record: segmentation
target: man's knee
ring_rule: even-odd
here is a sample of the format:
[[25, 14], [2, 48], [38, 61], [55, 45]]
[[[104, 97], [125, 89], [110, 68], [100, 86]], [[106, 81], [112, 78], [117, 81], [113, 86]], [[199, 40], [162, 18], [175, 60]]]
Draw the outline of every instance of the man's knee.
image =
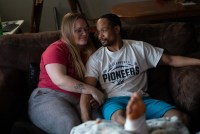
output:
[[125, 114], [125, 110], [118, 110], [112, 114], [111, 119], [111, 120], [119, 123], [119, 124], [124, 125], [126, 116]]
[[181, 111], [174, 109], [170, 109], [172, 110], [167, 111], [164, 116], [165, 117], [169, 117], [176, 116], [187, 126], [189, 126], [190, 122], [191, 119], [190, 119], [189, 115]]

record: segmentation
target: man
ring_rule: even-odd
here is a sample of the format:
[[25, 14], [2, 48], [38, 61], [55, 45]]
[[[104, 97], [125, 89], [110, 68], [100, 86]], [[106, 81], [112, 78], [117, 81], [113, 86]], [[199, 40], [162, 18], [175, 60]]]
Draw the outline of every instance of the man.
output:
[[[147, 43], [146, 42], [130, 40], [122, 40], [120, 35], [121, 29], [121, 23], [119, 17], [113, 14], [106, 14], [99, 18], [97, 22], [98, 37], [102, 45], [89, 59], [86, 66], [85, 83], [95, 86], [99, 80], [101, 87], [105, 93], [107, 98], [101, 108], [104, 118], [108, 120], [112, 120], [117, 122], [122, 125], [124, 125], [126, 117], [126, 106], [133, 92], [139, 92], [142, 96], [142, 98], [146, 106], [146, 119], [150, 119], [164, 117], [168, 117], [177, 116], [184, 124], [189, 125], [189, 117], [184, 113], [178, 110], [173, 106], [165, 102], [160, 100], [156, 100], [152, 98], [146, 93], [147, 89], [147, 69], [155, 67], [159, 64], [162, 65], [168, 65], [176, 67], [179, 67], [191, 65], [200, 65], [200, 60], [197, 59], [179, 56], [174, 56], [168, 55], [163, 53], [163, 49], [161, 48], [154, 47]], [[82, 120], [86, 121], [90, 119], [89, 108], [90, 110], [90, 98], [86, 95], [81, 95], [81, 104]]]

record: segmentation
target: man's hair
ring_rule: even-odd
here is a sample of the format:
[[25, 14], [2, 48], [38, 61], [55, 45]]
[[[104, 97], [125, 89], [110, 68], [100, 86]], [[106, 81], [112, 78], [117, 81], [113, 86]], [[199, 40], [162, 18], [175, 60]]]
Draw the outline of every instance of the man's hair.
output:
[[116, 15], [114, 14], [110, 13], [108, 14], [103, 15], [99, 18], [103, 18], [107, 19], [112, 27], [119, 26], [120, 28], [120, 35], [122, 31], [122, 27], [120, 18]]
[[111, 14], [106, 14], [101, 16], [100, 18], [104, 18], [108, 20], [110, 22], [111, 26], [114, 26], [112, 27], [116, 26], [120, 26], [121, 29], [121, 21], [119, 17], [117, 15], [113, 14], [109, 13]]

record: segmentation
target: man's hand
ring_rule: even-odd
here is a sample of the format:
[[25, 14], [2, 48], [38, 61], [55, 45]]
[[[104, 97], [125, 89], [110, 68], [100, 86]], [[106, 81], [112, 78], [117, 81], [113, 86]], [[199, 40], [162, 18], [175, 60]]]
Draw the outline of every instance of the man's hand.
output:
[[92, 91], [91, 96], [92, 94], [92, 96], [99, 104], [100, 106], [104, 101], [105, 97], [103, 93], [97, 89], [95, 87]]
[[93, 98], [90, 100], [90, 104], [92, 108], [96, 110], [97, 109], [100, 107], [99, 103], [94, 99]]

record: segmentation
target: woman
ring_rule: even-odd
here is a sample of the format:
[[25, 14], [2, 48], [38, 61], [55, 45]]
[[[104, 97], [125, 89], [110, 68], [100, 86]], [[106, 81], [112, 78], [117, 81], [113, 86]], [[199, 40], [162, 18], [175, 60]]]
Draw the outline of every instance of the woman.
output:
[[91, 55], [94, 50], [94, 48], [89, 40], [89, 27], [85, 18], [81, 14], [75, 13], [68, 13], [63, 17], [61, 27], [61, 39], [51, 44], [43, 53], [41, 58], [40, 67], [40, 74], [38, 86], [33, 92], [29, 100], [29, 115], [32, 122], [37, 126], [46, 132], [52, 134], [66, 134], [70, 133], [71, 128], [81, 123], [80, 110], [79, 102], [80, 100], [80, 94], [90, 94], [100, 105], [103, 102], [104, 96], [99, 90], [93, 87], [82, 82], [84, 78], [84, 73], [85, 69], [84, 64], [89, 56]]

